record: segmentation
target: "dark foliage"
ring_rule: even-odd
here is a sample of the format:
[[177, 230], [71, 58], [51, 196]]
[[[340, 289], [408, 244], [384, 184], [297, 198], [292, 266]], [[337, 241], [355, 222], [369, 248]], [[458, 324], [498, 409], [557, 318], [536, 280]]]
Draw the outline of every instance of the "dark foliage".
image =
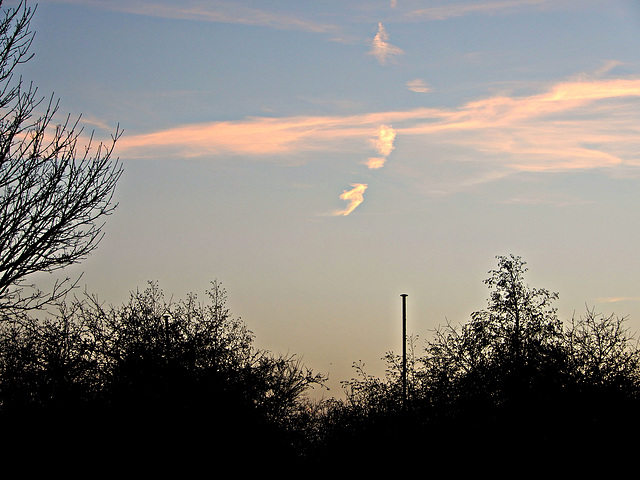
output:
[[143, 472], [209, 468], [218, 471], [228, 465], [236, 471], [263, 472], [303, 467], [322, 468], [329, 462], [348, 472], [370, 473], [412, 461], [447, 466], [458, 474], [516, 462], [532, 471], [551, 467], [559, 460], [575, 473], [591, 459], [600, 467], [629, 452], [628, 433], [637, 431], [640, 352], [620, 317], [597, 315], [593, 310], [563, 325], [551, 303], [558, 295], [524, 284], [525, 264], [517, 257], [501, 257], [487, 284], [492, 288], [487, 309], [471, 314], [471, 321], [458, 327], [448, 324], [436, 330], [422, 353], [417, 347], [417, 337], [410, 338], [408, 352], [408, 402], [402, 403], [402, 358], [390, 352], [385, 356], [388, 368], [383, 379], [366, 374], [363, 364], [355, 364], [357, 377], [343, 383], [345, 398], [314, 401], [307, 397], [308, 388], [325, 380], [307, 369], [293, 356], [279, 356], [255, 349], [251, 332], [226, 309], [226, 292], [214, 281], [203, 303], [194, 294], [179, 302], [166, 302], [157, 284], [133, 293], [128, 303], [118, 308], [104, 306], [93, 296], [61, 305], [57, 314], [40, 320], [21, 314], [0, 325], [0, 420], [4, 439], [32, 458], [67, 458], [93, 465], [108, 457], [111, 465], [137, 465]]
[[167, 304], [156, 284], [150, 284], [146, 291], [133, 293], [129, 302], [120, 308], [104, 307], [93, 297], [62, 305], [57, 316], [43, 321], [27, 317], [0, 325], [0, 418], [4, 432], [13, 431], [12, 440], [24, 433], [31, 448], [49, 435], [57, 439], [55, 444], [41, 445], [44, 449], [69, 448], [83, 452], [82, 458], [91, 458], [95, 453], [113, 449], [114, 459], [134, 458], [137, 462], [166, 451], [171, 457], [160, 459], [168, 465], [177, 459], [222, 464], [244, 458], [255, 462], [294, 458], [295, 433], [291, 427], [296, 423], [302, 397], [310, 385], [323, 382], [323, 377], [308, 370], [293, 356], [277, 356], [253, 348], [253, 335], [240, 320], [232, 318], [226, 306], [226, 293], [219, 283], [214, 281], [203, 304], [193, 294], [183, 301]]
[[[525, 264], [519, 257], [498, 257], [498, 267], [485, 282], [491, 290], [487, 309], [473, 313], [470, 322], [457, 328], [449, 324], [436, 330], [423, 355], [415, 355], [415, 338], [410, 343], [408, 363], [409, 403], [403, 408], [401, 396], [401, 358], [391, 353], [386, 356], [388, 371], [384, 380], [370, 376], [357, 364], [358, 377], [345, 383], [346, 400], [331, 404], [330, 414], [323, 414], [320, 428], [325, 438], [316, 458], [368, 458], [374, 470], [380, 466], [427, 458], [456, 471], [480, 471], [486, 466], [518, 461], [532, 470], [570, 461], [574, 474], [582, 466], [623, 465], [615, 460], [629, 452], [628, 434], [640, 426], [637, 419], [640, 351], [624, 326], [624, 318], [599, 315], [589, 309], [583, 318], [563, 325], [552, 306], [556, 293], [530, 287], [524, 282]], [[585, 456], [590, 449], [597, 453], [591, 464]]]

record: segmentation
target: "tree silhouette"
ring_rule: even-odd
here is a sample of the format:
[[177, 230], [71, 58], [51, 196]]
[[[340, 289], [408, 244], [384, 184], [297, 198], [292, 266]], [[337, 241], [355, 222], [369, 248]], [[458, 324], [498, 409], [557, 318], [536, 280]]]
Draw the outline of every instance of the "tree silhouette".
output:
[[[37, 437], [54, 433], [60, 444], [46, 447], [51, 451], [73, 444], [90, 458], [101, 449], [118, 446], [117, 461], [129, 460], [138, 463], [150, 458], [162, 463], [170, 460], [157, 457], [162, 452], [171, 451], [171, 464], [195, 456], [201, 461], [224, 462], [244, 457], [263, 462], [295, 458], [297, 445], [304, 443], [299, 435], [304, 396], [311, 385], [324, 383], [324, 377], [309, 370], [293, 355], [276, 355], [255, 348], [253, 335], [241, 320], [233, 317], [226, 306], [226, 292], [219, 282], [213, 282], [203, 302], [194, 293], [177, 302], [166, 302], [159, 287], [152, 281], [145, 290], [132, 292], [129, 301], [120, 307], [105, 306], [93, 295], [61, 304], [57, 314], [44, 320], [25, 316], [18, 321], [0, 323], [0, 425], [15, 438], [26, 432]], [[75, 436], [90, 425], [91, 443], [77, 445]]]
[[587, 309], [586, 314], [577, 320], [574, 318], [566, 332], [565, 342], [570, 360], [571, 371], [576, 383], [587, 385], [622, 388], [632, 390], [640, 384], [640, 350], [637, 348], [638, 344], [625, 325], [625, 318], [618, 317], [613, 314], [606, 316], [595, 313], [595, 309]]
[[435, 330], [433, 338], [427, 341], [423, 356], [410, 354], [409, 410], [405, 412], [401, 409], [399, 358], [391, 353], [386, 355], [387, 373], [382, 379], [366, 374], [361, 364], [355, 364], [359, 376], [345, 383], [345, 400], [325, 403], [317, 420], [319, 436], [316, 460], [328, 457], [373, 458], [401, 462], [424, 456], [476, 471], [487, 462], [521, 462], [531, 469], [539, 466], [550, 467], [551, 460], [563, 455], [571, 459], [573, 473], [580, 468], [585, 449], [596, 449], [601, 458], [626, 452], [623, 438], [639, 426], [635, 416], [640, 390], [640, 351], [624, 325], [624, 318], [598, 315], [588, 310], [586, 316], [565, 325], [559, 320], [553, 302], [559, 295], [545, 289], [531, 288], [525, 281], [526, 264], [519, 256], [498, 256], [498, 266], [484, 283], [491, 288], [487, 308], [473, 313], [469, 322], [457, 327], [449, 323]]
[[4, 9], [0, 24], [0, 313], [6, 314], [41, 308], [62, 298], [76, 284], [68, 279], [56, 283], [48, 294], [25, 282], [26, 277], [36, 272], [52, 272], [82, 260], [96, 248], [102, 237], [103, 218], [111, 213], [116, 206], [112, 200], [116, 184], [122, 172], [120, 164], [112, 158], [113, 148], [121, 133], [117, 128], [110, 145], [100, 144], [92, 154], [91, 137], [81, 151], [77, 145], [83, 130], [68, 116], [63, 122], [53, 126], [60, 104], [52, 99], [45, 104], [32, 84], [27, 85], [16, 74], [18, 67], [33, 58], [29, 51], [34, 35], [29, 26], [35, 12], [22, 1], [16, 7]]
[[501, 256], [498, 260], [498, 269], [490, 272], [491, 276], [485, 282], [491, 290], [487, 309], [472, 313], [470, 322], [458, 329], [449, 324], [435, 332], [435, 339], [427, 345], [427, 355], [424, 359], [427, 369], [426, 373], [436, 385], [441, 383], [449, 390], [455, 385], [467, 394], [473, 393], [493, 399], [499, 390], [503, 402], [510, 395], [526, 395], [526, 391], [536, 382], [549, 380], [564, 369], [563, 338], [562, 322], [558, 318], [552, 303], [559, 295], [548, 290], [531, 288], [524, 282], [525, 262], [514, 256], [507, 257]]
[[294, 466], [322, 467], [330, 459], [338, 463], [348, 461], [361, 473], [375, 472], [384, 464], [428, 458], [460, 467], [477, 467], [496, 460], [548, 467], [561, 454], [571, 459], [574, 473], [586, 452], [598, 451], [597, 458], [615, 458], [625, 451], [627, 433], [639, 427], [636, 417], [640, 387], [640, 353], [622, 318], [597, 314], [592, 310], [566, 324], [559, 323], [552, 301], [558, 294], [529, 287], [524, 281], [525, 263], [518, 257], [498, 257], [498, 269], [490, 271], [488, 309], [472, 313], [470, 321], [459, 328], [449, 324], [438, 329], [421, 354], [416, 348], [416, 337], [411, 337], [408, 362], [408, 403], [403, 403], [401, 359], [392, 352], [386, 353], [387, 371], [382, 379], [366, 373], [363, 363], [355, 363], [356, 378], [343, 382], [345, 398], [310, 399], [306, 394], [308, 387], [323, 383], [324, 377], [309, 370], [294, 355], [276, 355], [254, 348], [252, 332], [226, 308], [226, 292], [219, 282], [213, 282], [203, 301], [193, 294], [178, 302], [166, 301], [157, 283], [131, 293], [130, 300], [120, 307], [106, 306], [93, 295], [60, 303], [57, 314], [40, 319], [26, 315], [0, 323], [0, 429], [13, 446], [26, 446], [28, 455], [64, 455], [72, 449], [74, 457], [102, 463], [105, 455], [120, 465], [132, 462], [142, 468], [201, 467], [204, 462], [220, 470], [225, 463], [266, 469], [274, 462]]
[[[639, 352], [623, 325], [624, 319], [599, 316], [588, 310], [585, 318], [564, 325], [559, 319], [552, 304], [558, 295], [547, 290], [528, 287], [524, 280], [525, 264], [518, 256], [498, 256], [498, 267], [485, 282], [491, 290], [487, 309], [473, 313], [470, 321], [459, 329], [449, 324], [435, 331], [435, 338], [427, 344], [423, 373], [426, 377], [423, 395], [435, 409], [430, 414], [445, 419], [441, 424], [472, 436], [479, 435], [487, 440], [486, 445], [521, 455], [537, 448], [564, 448], [567, 452], [586, 439], [595, 443], [621, 435], [623, 425], [631, 425], [628, 418], [622, 419], [631, 412], [638, 393]], [[487, 452], [479, 445], [480, 452]]]

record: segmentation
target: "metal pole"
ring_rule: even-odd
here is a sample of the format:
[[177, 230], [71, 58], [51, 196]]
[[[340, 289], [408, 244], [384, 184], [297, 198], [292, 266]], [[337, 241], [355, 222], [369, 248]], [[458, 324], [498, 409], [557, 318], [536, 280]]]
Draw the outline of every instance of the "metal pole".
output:
[[406, 300], [407, 294], [401, 294], [402, 300], [402, 352], [403, 357], [402, 364], [402, 373], [403, 393], [402, 395], [403, 407], [406, 407], [407, 399], [407, 376], [406, 353]]

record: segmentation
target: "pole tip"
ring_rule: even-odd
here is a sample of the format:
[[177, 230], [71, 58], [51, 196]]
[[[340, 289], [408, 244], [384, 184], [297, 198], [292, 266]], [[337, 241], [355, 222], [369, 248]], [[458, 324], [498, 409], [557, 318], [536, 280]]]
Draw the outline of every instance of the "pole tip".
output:
[[402, 294], [399, 296], [403, 297], [407, 297], [409, 295], [407, 294]]

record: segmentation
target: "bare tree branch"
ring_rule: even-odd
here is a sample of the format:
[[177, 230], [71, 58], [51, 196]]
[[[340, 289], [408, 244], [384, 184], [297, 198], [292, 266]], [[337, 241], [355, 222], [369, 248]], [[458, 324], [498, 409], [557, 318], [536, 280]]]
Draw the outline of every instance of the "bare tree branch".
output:
[[52, 96], [45, 105], [44, 113], [37, 113], [44, 99], [37, 96], [37, 89], [31, 84], [25, 86], [21, 78], [14, 80], [15, 68], [33, 58], [29, 51], [34, 35], [29, 28], [35, 11], [21, 1], [17, 7], [6, 9], [0, 23], [0, 312], [6, 313], [41, 308], [59, 299], [76, 285], [68, 279], [58, 282], [49, 293], [43, 293], [25, 280], [35, 272], [52, 272], [79, 262], [95, 250], [103, 236], [104, 218], [113, 212], [117, 205], [113, 199], [116, 184], [122, 173], [122, 166], [112, 155], [116, 142], [122, 133], [118, 126], [109, 144], [100, 143], [96, 149], [92, 147], [93, 133], [84, 149], [79, 149], [78, 141], [82, 133], [78, 120], [72, 121], [69, 115], [63, 123], [53, 126], [60, 104]]

